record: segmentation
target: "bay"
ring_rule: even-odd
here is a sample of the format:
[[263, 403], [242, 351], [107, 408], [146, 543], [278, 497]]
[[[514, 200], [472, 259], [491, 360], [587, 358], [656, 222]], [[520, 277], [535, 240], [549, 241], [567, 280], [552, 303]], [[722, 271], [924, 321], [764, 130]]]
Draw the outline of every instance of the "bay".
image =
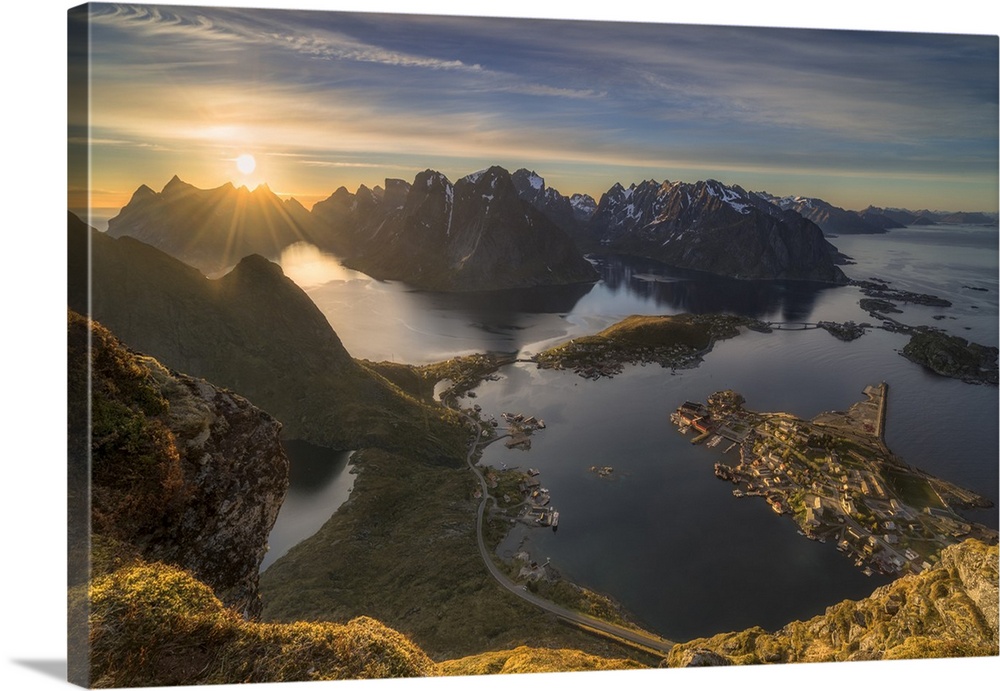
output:
[[[732, 497], [732, 486], [716, 479], [711, 471], [722, 450], [694, 447], [669, 424], [668, 415], [683, 400], [702, 400], [715, 391], [731, 387], [744, 395], [751, 409], [787, 412], [806, 418], [827, 410], [843, 410], [861, 398], [863, 386], [885, 380], [890, 384], [886, 434], [889, 446], [907, 462], [998, 501], [998, 390], [939, 377], [898, 355], [908, 337], [875, 329], [847, 344], [820, 330], [749, 333], [718, 344], [698, 368], [674, 372], [654, 366], [628, 368], [616, 378], [588, 381], [566, 372], [541, 371], [523, 363], [505, 368], [500, 379], [477, 388], [477, 401], [488, 415], [510, 410], [541, 416], [548, 426], [525, 452], [489, 446], [483, 462], [537, 467], [561, 515], [559, 531], [517, 528], [499, 549], [506, 555], [523, 548], [580, 584], [616, 598], [655, 631], [677, 640], [758, 625], [774, 629], [793, 619], [806, 618], [843, 599], [863, 597], [886, 578], [865, 576], [831, 546], [803, 539], [788, 518], [775, 515], [762, 500]], [[456, 295], [428, 293], [344, 270], [336, 259], [302, 247], [314, 267], [308, 278], [296, 278], [296, 257], [282, 258], [283, 269], [305, 288], [355, 357], [421, 364], [471, 352], [503, 351], [529, 355], [571, 337], [593, 333], [631, 314], [735, 313], [770, 321], [875, 321], [859, 308], [859, 289], [790, 282], [728, 280], [627, 257], [594, 258], [603, 279], [594, 285]], [[900, 304], [903, 323], [932, 325], [988, 346], [998, 342], [997, 228], [932, 226], [896, 230], [879, 236], [845, 236], [832, 241], [856, 263], [843, 267], [850, 278], [890, 280], [892, 288], [939, 295], [953, 302], [952, 308]], [[972, 519], [997, 528], [996, 509], [968, 512]], [[591, 465], [612, 465], [616, 470], [607, 480], [587, 471]]]

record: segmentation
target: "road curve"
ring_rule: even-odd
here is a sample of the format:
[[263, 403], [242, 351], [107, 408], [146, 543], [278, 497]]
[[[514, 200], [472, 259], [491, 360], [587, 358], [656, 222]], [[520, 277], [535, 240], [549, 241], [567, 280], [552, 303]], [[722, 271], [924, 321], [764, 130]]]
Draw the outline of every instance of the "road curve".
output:
[[478, 509], [476, 529], [478, 545], [481, 557], [492, 577], [507, 590], [522, 599], [566, 621], [622, 639], [666, 655], [674, 644], [659, 638], [647, 636], [632, 630], [568, 609], [536, 595], [515, 583], [496, 566], [487, 549], [483, 538], [482, 525], [487, 502], [495, 499], [489, 494], [486, 479], [471, 459], [479, 446], [482, 430], [478, 420], [459, 410], [458, 412], [475, 425], [476, 433], [467, 453], [466, 462], [479, 481], [483, 497]]

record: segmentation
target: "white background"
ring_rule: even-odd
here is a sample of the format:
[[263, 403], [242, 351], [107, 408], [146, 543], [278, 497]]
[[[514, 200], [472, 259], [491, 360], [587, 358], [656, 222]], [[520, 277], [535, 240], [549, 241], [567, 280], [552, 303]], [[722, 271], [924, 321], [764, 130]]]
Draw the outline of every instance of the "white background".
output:
[[[65, 237], [66, 191], [65, 100], [66, 11], [73, 3], [22, 0], [4, 7], [2, 129], [4, 139], [0, 163], [3, 212], [0, 278], [3, 282], [2, 346], [0, 453], [0, 550], [0, 618], [3, 639], [0, 654], [0, 678], [5, 689], [65, 688]], [[850, 0], [820, 5], [804, 2], [710, 0], [706, 2], [573, 2], [561, 0], [509, 0], [489, 3], [428, 1], [417, 3], [386, 0], [226, 2], [207, 1], [182, 4], [483, 15], [741, 25], [895, 30], [998, 35], [996, 3], [967, 0], [920, 4]], [[948, 661], [832, 664], [702, 670], [655, 670], [634, 672], [545, 675], [516, 680], [497, 678], [317, 683], [309, 689], [509, 689], [512, 683], [567, 689], [627, 686], [639, 689], [695, 689], [737, 684], [744, 688], [779, 688], [828, 689], [856, 683], [886, 688], [922, 688], [932, 685], [972, 686], [1000, 677], [1000, 657]], [[302, 688], [298, 685], [263, 684], [254, 688], [271, 690]]]

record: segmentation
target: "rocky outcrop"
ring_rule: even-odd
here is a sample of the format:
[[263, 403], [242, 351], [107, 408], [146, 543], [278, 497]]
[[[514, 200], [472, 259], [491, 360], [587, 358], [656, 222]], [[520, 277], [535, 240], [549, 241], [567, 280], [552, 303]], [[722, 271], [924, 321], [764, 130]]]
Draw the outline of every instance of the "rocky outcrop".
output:
[[267, 539], [288, 488], [288, 462], [279, 443], [280, 423], [239, 396], [202, 380], [169, 371], [152, 358], [142, 359], [168, 402], [167, 423], [174, 435], [185, 480], [184, 500], [168, 533], [157, 539], [149, 540], [143, 553], [152, 560], [175, 564], [192, 572], [216, 592], [223, 603], [251, 619], [261, 614], [261, 602], [257, 590], [258, 571], [268, 548]]
[[692, 269], [740, 279], [769, 279], [802, 280], [842, 284], [847, 282], [846, 276], [835, 264], [836, 248], [825, 240], [819, 227], [794, 212], [786, 211], [737, 186], [727, 186], [712, 180], [692, 184], [648, 181], [625, 188], [617, 184], [603, 196], [588, 226], [591, 239], [607, 250], [654, 259], [679, 268]]
[[633, 660], [608, 658], [584, 653], [578, 650], [567, 649], [536, 648], [525, 646], [520, 646], [512, 650], [494, 651], [443, 662], [438, 665], [440, 672], [447, 676], [463, 676], [489, 674], [514, 674], [614, 670], [638, 669], [645, 666]]
[[585, 215], [586, 200], [591, 198], [576, 195], [576, 205], [570, 198], [563, 195], [556, 189], [546, 186], [544, 179], [535, 172], [522, 168], [512, 174], [511, 179], [521, 199], [540, 211], [557, 226], [572, 237], [579, 231], [581, 216]]
[[994, 656], [998, 654], [998, 549], [974, 539], [944, 549], [938, 566], [917, 575], [908, 575], [875, 590], [871, 596], [859, 601], [846, 601], [828, 608], [824, 614], [804, 622], [792, 622], [773, 634], [757, 627], [740, 632], [722, 634], [677, 645], [671, 651], [667, 662], [673, 667], [685, 666], [695, 659], [738, 664], [896, 659], [969, 656]]
[[208, 274], [228, 269], [248, 254], [259, 254], [274, 259], [289, 245], [303, 240], [326, 247], [329, 243], [316, 229], [310, 213], [295, 199], [283, 201], [264, 184], [251, 191], [244, 187], [236, 188], [230, 183], [208, 190], [196, 188], [174, 176], [159, 193], [144, 185], [138, 188], [127, 205], [108, 222], [108, 235], [112, 237], [130, 236], [158, 248]]
[[223, 605], [204, 584], [186, 572], [168, 565], [139, 563], [94, 580], [90, 593], [92, 603], [91, 632], [92, 665], [87, 685], [100, 688], [195, 685], [427, 676], [437, 674], [436, 666], [427, 655], [402, 634], [368, 617], [358, 617], [344, 624], [328, 622], [301, 622], [279, 625], [247, 621]]
[[280, 423], [241, 397], [202, 380], [168, 370], [153, 358], [130, 351], [103, 327], [70, 311], [69, 328], [71, 377], [86, 376], [88, 336], [90, 345], [92, 447], [90, 481], [92, 530], [97, 535], [129, 546], [147, 560], [171, 564], [187, 570], [212, 589], [221, 601], [247, 618], [259, 616], [258, 572], [267, 548], [267, 539], [288, 488], [288, 462], [279, 443]]

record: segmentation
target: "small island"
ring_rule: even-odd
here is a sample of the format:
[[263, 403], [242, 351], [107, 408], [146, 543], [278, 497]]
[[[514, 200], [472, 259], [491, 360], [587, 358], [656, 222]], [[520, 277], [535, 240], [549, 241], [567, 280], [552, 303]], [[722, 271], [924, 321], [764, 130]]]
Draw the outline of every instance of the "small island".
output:
[[913, 333], [910, 340], [900, 353], [912, 362], [925, 366], [941, 376], [959, 379], [968, 383], [998, 385], [998, 348], [990, 346], [985, 346], [935, 330], [923, 328]]
[[613, 376], [622, 372], [625, 364], [638, 364], [655, 363], [665, 368], [676, 369], [695, 367], [699, 364], [703, 355], [710, 351], [716, 341], [736, 337], [742, 327], [765, 331], [769, 330], [765, 324], [755, 319], [727, 314], [681, 314], [670, 316], [655, 316], [633, 315], [592, 336], [580, 337], [542, 352], [533, 358], [541, 369], [571, 369], [580, 376], [590, 380]]
[[683, 432], [693, 429], [700, 433], [692, 441], [714, 447], [724, 439], [740, 449], [737, 465], [715, 464], [715, 476], [735, 483], [734, 497], [763, 497], [777, 514], [791, 516], [804, 536], [822, 542], [832, 542], [868, 573], [921, 573], [936, 564], [943, 549], [973, 536], [990, 544], [997, 541], [996, 531], [962, 518], [954, 509], [992, 506], [990, 500], [907, 465], [888, 449], [883, 440], [888, 387], [886, 383], [865, 387], [866, 400], [853, 405], [847, 412], [826, 412], [807, 422], [786, 413], [757, 413], [745, 409], [743, 396], [730, 390], [711, 395], [706, 404], [685, 401], [670, 417]]

